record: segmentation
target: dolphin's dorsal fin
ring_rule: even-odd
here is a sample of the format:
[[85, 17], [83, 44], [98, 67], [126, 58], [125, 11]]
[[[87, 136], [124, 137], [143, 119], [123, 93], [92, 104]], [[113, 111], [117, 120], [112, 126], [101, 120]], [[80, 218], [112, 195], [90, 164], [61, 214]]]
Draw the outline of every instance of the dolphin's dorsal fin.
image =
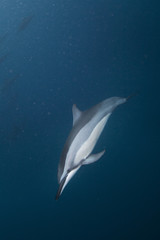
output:
[[77, 107], [74, 103], [72, 107], [73, 119], [73, 127], [77, 121], [80, 117], [82, 113]]

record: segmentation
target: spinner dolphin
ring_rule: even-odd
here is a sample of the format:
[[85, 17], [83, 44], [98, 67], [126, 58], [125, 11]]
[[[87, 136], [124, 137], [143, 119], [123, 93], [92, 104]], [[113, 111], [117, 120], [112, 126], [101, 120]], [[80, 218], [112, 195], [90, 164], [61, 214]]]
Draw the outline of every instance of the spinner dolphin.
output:
[[59, 198], [63, 190], [70, 180], [80, 168], [83, 164], [84, 165], [90, 164], [95, 162], [101, 158], [105, 151], [95, 154], [91, 154], [111, 114], [116, 107], [126, 102], [128, 98], [112, 97], [105, 100], [85, 111], [80, 111], [74, 104], [72, 108], [73, 118], [73, 126], [66, 142], [63, 149], [60, 160], [58, 168], [58, 179], [59, 187], [56, 196], [56, 200]]

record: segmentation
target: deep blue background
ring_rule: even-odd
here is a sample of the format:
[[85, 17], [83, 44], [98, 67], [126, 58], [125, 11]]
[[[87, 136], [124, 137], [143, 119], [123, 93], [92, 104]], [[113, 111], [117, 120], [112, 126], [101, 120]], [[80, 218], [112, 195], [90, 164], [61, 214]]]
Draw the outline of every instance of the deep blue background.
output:
[[[160, 239], [159, 231], [160, 225], [160, 162], [159, 149], [160, 97], [159, 91], [160, 85], [159, 62], [160, 50], [160, 32], [159, 1], [141, 0], [128, 1], [118, 0], [27, 0], [2, 0], [0, 4], [0, 65], [0, 240], [57, 239]], [[81, 169], [67, 186], [59, 201], [54, 200], [57, 189], [57, 168], [60, 154], [72, 124], [72, 117], [71, 108], [73, 103], [77, 104], [80, 109], [84, 110], [104, 99], [113, 96], [127, 96], [137, 91], [140, 93], [115, 111], [111, 117], [96, 147], [96, 151], [100, 151], [106, 148], [106, 153], [99, 162]], [[34, 16], [23, 31], [18, 30], [24, 17]]]

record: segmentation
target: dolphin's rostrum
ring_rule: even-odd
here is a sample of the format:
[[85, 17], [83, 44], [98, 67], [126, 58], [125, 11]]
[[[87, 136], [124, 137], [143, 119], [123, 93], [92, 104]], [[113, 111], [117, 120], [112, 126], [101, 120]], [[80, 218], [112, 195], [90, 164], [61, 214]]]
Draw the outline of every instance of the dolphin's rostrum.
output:
[[65, 144], [61, 156], [58, 168], [58, 178], [59, 188], [56, 195], [56, 199], [58, 199], [65, 187], [69, 181], [79, 169], [83, 165], [89, 164], [94, 162], [101, 158], [105, 151], [95, 154], [91, 154], [105, 126], [109, 117], [113, 111], [117, 106], [126, 102], [127, 98], [116, 97], [112, 97], [103, 101], [98, 104], [87, 110], [82, 112], [74, 104], [72, 108], [73, 116], [73, 127]]

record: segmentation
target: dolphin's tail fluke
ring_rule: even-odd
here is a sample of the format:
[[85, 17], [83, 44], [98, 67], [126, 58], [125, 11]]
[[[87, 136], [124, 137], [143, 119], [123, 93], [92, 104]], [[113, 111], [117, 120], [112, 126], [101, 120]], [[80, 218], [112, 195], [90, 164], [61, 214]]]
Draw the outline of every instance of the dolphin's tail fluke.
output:
[[126, 98], [127, 101], [131, 98], [136, 96], [140, 94], [139, 93], [138, 90], [137, 92], [133, 93], [127, 97]]

